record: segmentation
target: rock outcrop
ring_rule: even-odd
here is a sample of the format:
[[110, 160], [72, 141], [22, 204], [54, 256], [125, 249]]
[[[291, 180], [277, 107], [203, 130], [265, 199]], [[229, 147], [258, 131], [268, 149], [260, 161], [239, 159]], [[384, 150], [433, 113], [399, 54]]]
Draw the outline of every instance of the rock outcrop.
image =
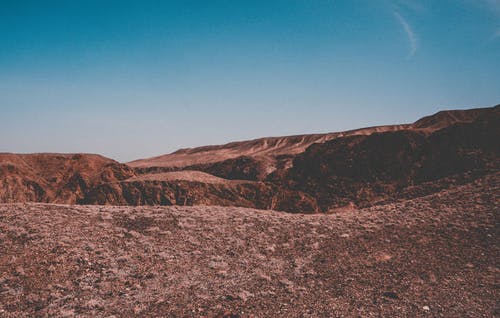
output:
[[81, 200], [89, 190], [100, 184], [127, 179], [135, 175], [134, 170], [128, 166], [98, 155], [86, 154], [16, 154], [2, 153], [0, 157], [0, 201], [5, 203], [10, 202], [46, 202], [74, 204]]

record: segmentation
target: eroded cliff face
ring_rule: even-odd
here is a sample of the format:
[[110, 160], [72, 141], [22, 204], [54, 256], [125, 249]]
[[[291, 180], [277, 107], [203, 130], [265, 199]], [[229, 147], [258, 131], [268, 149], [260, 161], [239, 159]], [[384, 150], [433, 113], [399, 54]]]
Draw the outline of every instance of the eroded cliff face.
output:
[[[426, 195], [479, 177], [499, 170], [500, 106], [494, 108], [452, 112], [441, 112], [408, 125], [376, 127], [331, 135], [309, 135], [307, 139], [296, 136], [235, 143], [219, 146], [211, 146], [177, 152], [174, 161], [178, 163], [179, 156], [195, 156], [186, 162], [193, 164], [180, 167], [164, 166], [144, 166], [148, 161], [141, 161], [141, 167], [135, 168], [98, 155], [80, 154], [34, 154], [28, 155], [0, 154], [0, 202], [46, 202], [75, 204], [126, 205], [208, 205], [235, 206], [305, 213], [330, 211], [334, 209], [357, 206], [367, 206]], [[236, 154], [241, 147], [241, 155], [213, 162], [216, 153], [227, 153], [227, 148], [231, 150], [231, 155]], [[208, 152], [212, 154], [203, 162], [203, 155]], [[292, 146], [294, 139], [299, 144]]]
[[0, 202], [4, 203], [15, 202], [48, 202], [48, 196], [45, 189], [48, 187], [47, 182], [38, 178], [14, 164], [9, 162], [2, 162], [0, 165]]
[[272, 184], [261, 182], [207, 183], [191, 181], [178, 180], [176, 181], [127, 181], [101, 184], [93, 189], [78, 203], [85, 204], [114, 205], [181, 205], [185, 206], [200, 205], [234, 206], [308, 213], [319, 212], [315, 199], [309, 195], [298, 191], [285, 189]]

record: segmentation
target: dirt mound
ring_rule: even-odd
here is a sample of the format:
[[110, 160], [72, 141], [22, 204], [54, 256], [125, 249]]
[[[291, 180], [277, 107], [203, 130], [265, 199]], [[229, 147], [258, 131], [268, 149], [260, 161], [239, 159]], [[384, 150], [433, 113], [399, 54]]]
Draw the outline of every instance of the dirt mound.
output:
[[496, 174], [477, 180], [473, 183], [414, 200], [328, 215], [299, 215], [231, 207], [114, 207], [31, 204], [0, 205], [0, 317], [133, 317], [333, 317], [498, 317], [498, 291], [499, 219], [498, 200], [500, 176]]

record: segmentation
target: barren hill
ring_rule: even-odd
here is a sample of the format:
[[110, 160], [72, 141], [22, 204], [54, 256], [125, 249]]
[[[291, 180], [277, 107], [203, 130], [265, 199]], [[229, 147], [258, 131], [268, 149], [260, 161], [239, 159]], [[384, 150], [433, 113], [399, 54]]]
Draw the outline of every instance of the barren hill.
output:
[[500, 149], [497, 141], [500, 137], [500, 105], [492, 108], [440, 112], [411, 124], [367, 128], [338, 133], [270, 138], [183, 150], [148, 160], [137, 161], [127, 165], [97, 155], [81, 154], [34, 154], [28, 155], [0, 154], [0, 202], [40, 202], [112, 205], [210, 205], [233, 206], [307, 213], [324, 212], [356, 206], [361, 207], [418, 197], [471, 181], [500, 169]]
[[478, 117], [482, 117], [492, 112], [498, 112], [500, 105], [490, 108], [480, 108], [464, 110], [450, 110], [440, 111], [435, 114], [428, 116], [422, 118], [411, 124], [411, 128], [416, 129], [422, 129], [432, 131], [444, 128], [452, 125], [458, 123], [467, 123], [472, 122], [478, 118]]
[[133, 170], [127, 166], [99, 155], [89, 154], [53, 154], [49, 153], [35, 154], [20, 154], [0, 153], [0, 202], [40, 202], [75, 203], [84, 196], [87, 191], [98, 184], [126, 179], [134, 175]]
[[415, 197], [468, 181], [482, 175], [500, 171], [500, 108], [498, 107], [469, 122], [459, 122], [431, 133], [409, 130], [373, 134], [365, 136], [353, 136], [337, 139], [321, 144], [315, 144], [294, 158], [292, 167], [274, 177], [287, 185], [292, 189], [299, 190], [314, 196], [322, 210], [349, 204], [368, 205], [389, 200]]
[[219, 162], [243, 156], [255, 158], [262, 160], [271, 159], [278, 156], [294, 155], [303, 152], [306, 148], [315, 143], [322, 143], [340, 137], [354, 135], [364, 135], [378, 132], [398, 130], [406, 128], [406, 125], [393, 125], [389, 126], [384, 126], [365, 128], [351, 131], [321, 134], [316, 134], [276, 137], [269, 137], [256, 139], [248, 141], [231, 142], [227, 144], [221, 145], [206, 146], [194, 148], [181, 149], [172, 153], [151, 158], [137, 160], [127, 163], [130, 167], [143, 168], [155, 167], [176, 168]]
[[[0, 317], [171, 317], [371, 317], [499, 317], [498, 286], [500, 162], [500, 106], [485, 109], [441, 112], [408, 125], [387, 126], [333, 134], [272, 138], [185, 150], [152, 161], [166, 165], [134, 167], [97, 155], [81, 154], [0, 154]], [[182, 167], [168, 166], [176, 161], [190, 164]]]
[[498, 201], [500, 180], [498, 174], [478, 179], [473, 183], [412, 200], [328, 215], [301, 215], [232, 207], [116, 207], [33, 204], [0, 204], [0, 317], [365, 317], [497, 317], [499, 293], [499, 218]]
[[268, 137], [245, 141], [233, 142], [222, 145], [204, 146], [195, 148], [181, 149], [172, 153], [151, 158], [137, 160], [127, 163], [130, 167], [141, 168], [161, 167], [170, 168], [179, 168], [214, 163], [236, 158], [241, 156], [255, 158], [265, 161], [273, 161], [276, 157], [295, 155], [304, 152], [311, 144], [320, 143], [343, 137], [404, 130], [420, 130], [430, 132], [461, 122], [469, 122], [486, 113], [490, 112], [492, 108], [476, 108], [478, 109], [462, 110], [442, 111], [430, 116], [425, 117], [412, 124], [406, 124], [379, 126], [365, 128], [342, 132], [276, 137]]

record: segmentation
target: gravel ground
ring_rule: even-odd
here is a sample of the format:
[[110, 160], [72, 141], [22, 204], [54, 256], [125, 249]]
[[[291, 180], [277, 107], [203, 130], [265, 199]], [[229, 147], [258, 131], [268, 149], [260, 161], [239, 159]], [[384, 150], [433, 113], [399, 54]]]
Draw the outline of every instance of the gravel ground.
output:
[[34, 204], [0, 204], [0, 317], [310, 317], [494, 317], [500, 315], [499, 296], [499, 219], [500, 173], [466, 185], [429, 196], [398, 203], [326, 215], [305, 215], [229, 207], [119, 207]]

